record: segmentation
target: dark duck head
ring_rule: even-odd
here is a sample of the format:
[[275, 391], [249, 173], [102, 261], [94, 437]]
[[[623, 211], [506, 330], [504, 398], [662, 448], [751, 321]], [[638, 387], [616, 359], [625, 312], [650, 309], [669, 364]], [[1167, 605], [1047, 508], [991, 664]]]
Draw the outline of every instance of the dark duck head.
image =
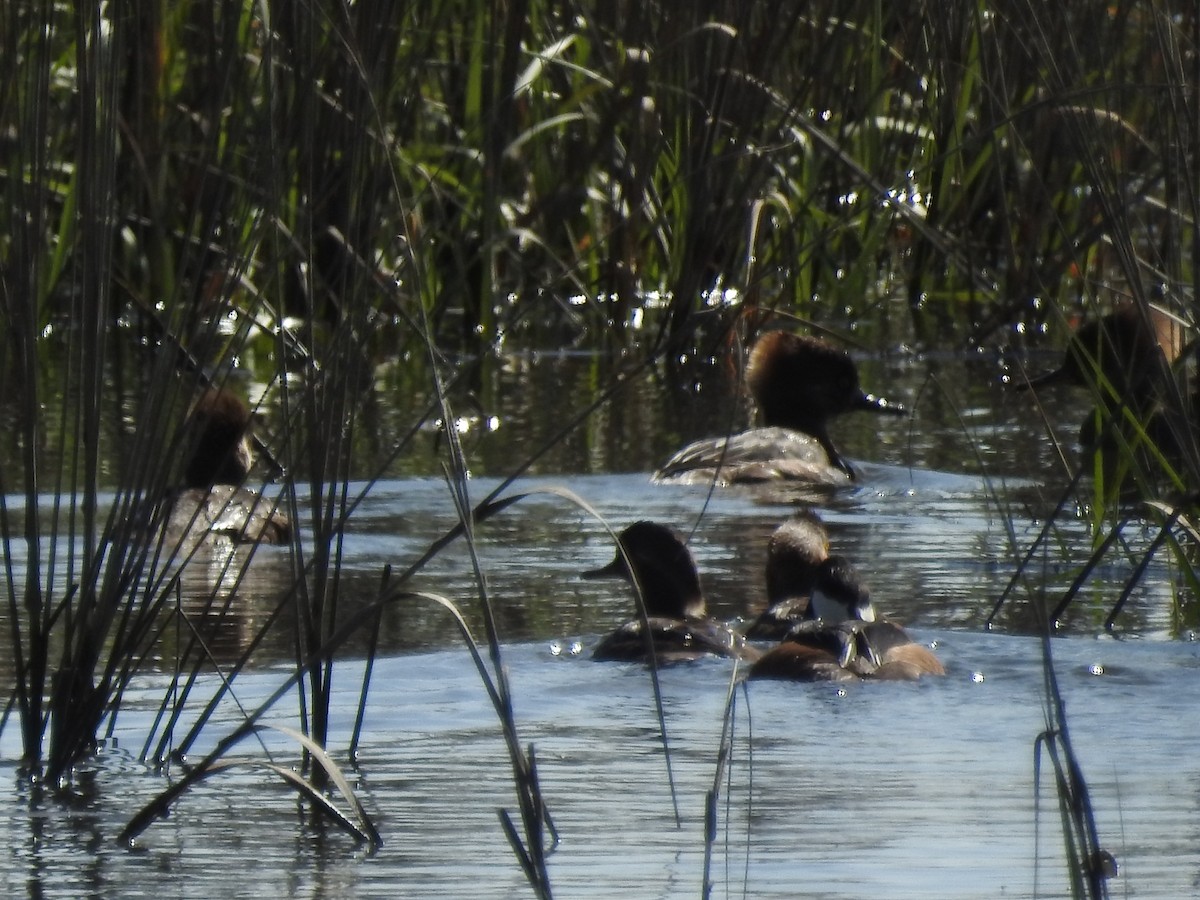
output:
[[619, 550], [612, 562], [600, 569], [584, 573], [584, 577], [619, 577], [637, 585], [645, 607], [646, 621], [638, 618], [624, 624], [599, 642], [592, 657], [599, 660], [679, 662], [714, 656], [755, 659], [759, 654], [726, 625], [708, 617], [697, 567], [688, 549], [670, 529], [653, 522], [641, 521], [626, 528], [618, 537]]

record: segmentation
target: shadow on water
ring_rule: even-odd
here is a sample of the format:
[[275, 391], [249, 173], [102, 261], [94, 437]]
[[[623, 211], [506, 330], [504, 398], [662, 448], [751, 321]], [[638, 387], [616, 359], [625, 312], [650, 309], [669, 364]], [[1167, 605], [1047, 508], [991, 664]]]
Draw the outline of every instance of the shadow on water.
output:
[[[646, 517], [691, 534], [712, 613], [734, 621], [753, 616], [761, 607], [766, 539], [776, 525], [799, 507], [818, 507], [833, 546], [856, 563], [885, 613], [936, 645], [948, 676], [932, 683], [837, 686], [757, 683], [749, 691], [751, 719], [739, 718], [726, 808], [722, 808], [717, 883], [760, 896], [1056, 896], [1062, 891], [1057, 813], [1046, 789], [1035, 812], [1032, 738], [1044, 727], [1042, 657], [1027, 597], [1010, 602], [994, 633], [982, 629], [994, 600], [1054, 503], [1059, 465], [1040, 428], [1022, 424], [1026, 411], [974, 359], [938, 382], [956, 387], [950, 403], [922, 388], [930, 372], [919, 363], [864, 362], [864, 380], [886, 374], [890, 393], [931, 398], [914, 404], [911, 419], [882, 422], [840, 421], [834, 429], [863, 478], [840, 492], [773, 486], [720, 491], [650, 484], [649, 473], [675, 445], [737, 418], [737, 398], [727, 391], [708, 420], [683, 427], [653, 391], [619, 399], [599, 417], [605, 427], [574, 442], [563, 442], [517, 490], [562, 485], [590, 502], [616, 527]], [[6, 891], [44, 894], [523, 896], [527, 888], [494, 817], [496, 808], [512, 804], [503, 746], [493, 714], [451, 620], [439, 607], [413, 599], [387, 610], [380, 639], [356, 783], [384, 833], [385, 846], [366, 860], [300, 815], [294, 796], [257, 769], [237, 768], [195, 787], [131, 854], [112, 842], [129, 817], [164, 786], [133, 757], [173, 669], [170, 634], [163, 634], [160, 675], [147, 677], [125, 698], [116, 735], [80, 777], [77, 805], [29, 802], [32, 788], [5, 767], [11, 810], [3, 834]], [[632, 615], [632, 601], [615, 583], [577, 576], [611, 558], [612, 544], [601, 525], [559, 496], [535, 493], [482, 525], [478, 537], [516, 697], [522, 739], [536, 746], [544, 790], [564, 842], [551, 857], [550, 874], [560, 896], [697, 896], [703, 863], [704, 796], [710, 786], [731, 666], [724, 660], [668, 668], [661, 673], [684, 828], [676, 830], [644, 669], [587, 658], [599, 637]], [[1105, 562], [1054, 644], [1073, 732], [1104, 834], [1138, 894], [1185, 896], [1200, 879], [1199, 763], [1192, 752], [1200, 719], [1193, 604], [1181, 604], [1175, 574], [1166, 562], [1154, 564], [1118, 624], [1125, 641], [1095, 636], [1130, 567], [1121, 555]], [[436, 475], [412, 473], [373, 484], [347, 535], [341, 582], [347, 616], [373, 598], [384, 565], [403, 566], [457, 522], [446, 487]], [[502, 366], [486, 415], [500, 427], [468, 435], [469, 459], [480, 461], [472, 493], [479, 499], [549, 425], [552, 397], [568, 405], [595, 360], [563, 355]], [[287, 549], [262, 547], [237, 588], [220, 596], [229, 611], [217, 617], [189, 605], [208, 599], [220, 559], [191, 568], [180, 603], [205, 634], [215, 664], [226, 665], [242, 653], [289, 583]], [[271, 693], [294, 657], [293, 623], [283, 618], [236, 683], [235, 696], [245, 708]], [[1091, 541], [1087, 523], [1070, 517], [1038, 563], [1041, 585], [1049, 597], [1062, 595]], [[466, 604], [471, 627], [479, 626], [468, 600], [476, 593], [464, 547], [439, 554], [413, 584]], [[353, 728], [356, 679], [335, 679], [333, 746]], [[239, 720], [228, 704], [206, 734], [221, 735]], [[15, 758], [14, 735], [4, 734], [3, 758]], [[400, 463], [407, 472], [421, 472], [417, 455]], [[289, 723], [289, 709], [273, 710], [271, 719]]]

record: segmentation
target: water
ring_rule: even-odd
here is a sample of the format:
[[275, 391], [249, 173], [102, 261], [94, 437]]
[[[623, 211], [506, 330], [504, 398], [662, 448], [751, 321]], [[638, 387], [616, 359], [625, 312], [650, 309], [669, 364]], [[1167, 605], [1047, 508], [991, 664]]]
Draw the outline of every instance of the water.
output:
[[[751, 685], [751, 721], [739, 718], [728, 810], [723, 813], [716, 880], [736, 894], [747, 880], [750, 896], [1026, 897], [1063, 895], [1053, 792], [1043, 783], [1041, 817], [1034, 817], [1032, 738], [1043, 728], [1038, 651], [1034, 638], [923, 630], [920, 637], [935, 640], [950, 675], [921, 685]], [[525, 889], [497, 826], [494, 809], [513, 806], [503, 747], [488, 704], [463, 653], [452, 649], [387, 658], [380, 666], [356, 786], [385, 834], [384, 848], [367, 858], [344, 837], [306, 827], [289, 795], [261, 768], [223, 773], [182, 798], [171, 818], [154, 824], [131, 853], [111, 844], [116, 828], [162, 785], [118, 748], [101, 754], [92, 795], [70, 809], [49, 802], [5, 820], [6, 890], [14, 894], [30, 881], [71, 895], [270, 896], [524, 896]], [[585, 656], [555, 656], [546, 642], [507, 646], [523, 739], [535, 744], [547, 799], [564, 842], [552, 858], [551, 874], [559, 896], [696, 896], [700, 889], [703, 794], [711, 785], [730, 665], [715, 661], [667, 670], [662, 681], [684, 827], [675, 829], [647, 680], [636, 666], [592, 664]], [[1194, 644], [1068, 639], [1054, 642], [1071, 722], [1107, 846], [1118, 858], [1131, 896], [1192, 896], [1200, 869], [1195, 787], [1200, 767], [1195, 755], [1197, 651]], [[246, 679], [247, 702], [274, 679], [266, 672]], [[338, 699], [353, 700], [347, 684]]]
[[[701, 892], [705, 792], [712, 788], [732, 663], [716, 659], [663, 670], [661, 679], [681, 827], [676, 826], [649, 680], [641, 666], [593, 663], [587, 656], [599, 637], [630, 615], [631, 599], [617, 583], [580, 580], [579, 571], [607, 562], [613, 550], [600, 525], [577, 505], [542, 489], [566, 488], [593, 505], [616, 527], [649, 517], [689, 532], [713, 612], [729, 619], [759, 610], [766, 537], [797, 506], [815, 504], [829, 527], [834, 548], [854, 561], [870, 583], [878, 607], [936, 646], [949, 675], [919, 684], [811, 685], [755, 683], [739, 699], [729, 779], [723, 786], [713, 878], [716, 896], [1057, 897], [1067, 893], [1058, 810], [1045, 758], [1039, 801], [1034, 788], [1035, 738], [1045, 727], [1042, 655], [1028, 598], [1061, 595], [1091, 546], [1086, 523], [1069, 515], [988, 633], [983, 623], [1062, 487], [1053, 452], [1023, 407], [985, 378], [970, 375], [942, 378], [957, 389], [938, 416], [932, 402], [917, 406], [912, 422], [847, 421], [836, 433], [863, 471], [860, 485], [836, 493], [651, 486], [647, 477], [666, 440], [622, 439], [604, 454], [558, 459], [513, 489], [536, 492], [479, 527], [480, 551], [502, 634], [522, 743], [535, 745], [544, 794], [563, 841], [549, 863], [557, 896], [693, 897]], [[500, 828], [495, 810], [516, 807], [496, 716], [448, 614], [432, 603], [413, 601], [388, 611], [357, 767], [344, 757], [361, 670], [353, 661], [338, 671], [332, 746], [384, 837], [384, 847], [368, 855], [337, 830], [311, 824], [281, 782], [261, 765], [267, 751], [250, 741], [237, 749], [249, 761], [193, 788], [129, 850], [115, 844], [120, 828], [169, 781], [136, 759], [168, 676], [146, 675], [126, 700], [115, 737], [79, 775], [71, 803], [38, 797], [16, 772], [17, 736], [11, 725], [0, 738], [1, 780], [10, 812], [0, 823], [4, 892], [46, 896], [528, 896], [528, 889]], [[1200, 883], [1200, 756], [1200, 650], [1191, 638], [1196, 607], [1168, 562], [1154, 563], [1117, 622], [1120, 639], [1098, 635], [1131, 569], [1126, 557], [1116, 552], [1104, 561], [1051, 642], [1074, 745], [1091, 789], [1101, 840], [1122, 866], [1112, 893], [1134, 897], [1191, 897]], [[446, 487], [437, 477], [385, 479], [371, 489], [347, 539], [342, 602], [347, 616], [370, 601], [385, 563], [401, 569], [455, 522]], [[287, 564], [286, 550], [263, 547], [211, 642], [218, 661], [235, 659], [272, 604]], [[482, 634], [467, 555], [456, 545], [418, 574], [413, 585], [461, 602], [474, 633]], [[237, 683], [238, 701], [251, 709], [286, 677], [290, 623], [286, 618]], [[480, 439], [481, 474], [470, 483], [478, 501], [513, 460]], [[200, 755], [239, 720], [227, 702], [190, 756]], [[893, 373], [902, 397], [912, 398], [930, 373], [918, 367]], [[271, 733], [263, 739], [281, 765], [297, 759], [288, 738]], [[199, 567], [189, 583], [197, 594], [207, 590], [216, 567]], [[1136, 551], [1154, 532], [1135, 524], [1127, 536]], [[292, 726], [296, 716], [284, 703], [269, 720]], [[161, 669], [169, 670], [174, 644], [164, 640]], [[1057, 410], [1068, 434], [1071, 409]]]

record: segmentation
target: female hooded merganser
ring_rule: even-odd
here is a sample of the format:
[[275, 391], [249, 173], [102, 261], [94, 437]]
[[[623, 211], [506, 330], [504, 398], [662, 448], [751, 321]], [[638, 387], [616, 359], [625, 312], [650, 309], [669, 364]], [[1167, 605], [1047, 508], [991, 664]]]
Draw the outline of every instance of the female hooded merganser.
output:
[[1165, 313], [1152, 307], [1146, 307], [1144, 311], [1134, 304], [1124, 304], [1115, 311], [1080, 326], [1071, 336], [1061, 365], [1056, 369], [1017, 385], [1022, 390], [1057, 383], [1066, 383], [1078, 386], [1096, 386], [1100, 397], [1112, 398], [1142, 407], [1153, 400], [1158, 392], [1154, 388], [1163, 364], [1172, 365], [1179, 356], [1182, 348], [1182, 329], [1179, 322]]
[[209, 389], [198, 398], [191, 411], [187, 428], [194, 443], [184, 469], [184, 486], [170, 495], [164, 541], [167, 546], [177, 546], [212, 535], [222, 535], [237, 543], [279, 543], [287, 540], [292, 532], [289, 519], [272, 500], [241, 486], [249, 474], [252, 459], [248, 435], [251, 419], [247, 405], [238, 397], [225, 389]]
[[762, 336], [754, 345], [747, 364], [746, 382], [766, 425], [736, 435], [699, 441], [676, 453], [655, 475], [655, 480], [688, 483], [730, 483], [788, 479], [834, 485], [854, 480], [854, 469], [840, 456], [827, 432], [827, 420], [855, 409], [904, 415], [904, 406], [862, 391], [855, 364], [845, 352], [818, 339], [775, 330]]
[[626, 623], [602, 640], [593, 653], [593, 658], [599, 660], [649, 660], [648, 643], [653, 645], [654, 659], [659, 663], [692, 660], [711, 655], [751, 659], [759, 655], [743, 638], [721, 623], [707, 616], [705, 602], [696, 565], [686, 546], [667, 527], [648, 521], [639, 521], [625, 529], [618, 537], [620, 547], [613, 561], [602, 568], [583, 573], [584, 578], [617, 576], [630, 581], [640, 593], [649, 625], [649, 643], [641, 617]]
[[833, 555], [820, 564], [809, 607], [809, 618], [793, 627], [781, 643], [767, 652], [751, 666], [748, 678], [811, 681], [915, 680], [924, 675], [945, 675], [944, 667], [929, 648], [913, 641], [899, 625], [877, 618], [867, 589], [861, 585], [844, 559]]
[[829, 539], [822, 522], [815, 514], [805, 511], [779, 526], [769, 540], [766, 568], [766, 577], [768, 608], [760, 614], [745, 632], [749, 640], [779, 640], [797, 624], [809, 617], [809, 605], [820, 567], [829, 556]]
[[[1137, 446], [1146, 440], [1172, 461], [1182, 459], [1194, 426], [1197, 398], [1181, 396], [1168, 372], [1182, 353], [1182, 327], [1176, 319], [1156, 308], [1124, 304], [1113, 312], [1080, 326], [1071, 336], [1060, 367], [1016, 386], [1023, 390], [1061, 383], [1093, 387], [1097, 404], [1080, 425], [1079, 444], [1088, 456]], [[1154, 459], [1152, 452], [1143, 461]]]

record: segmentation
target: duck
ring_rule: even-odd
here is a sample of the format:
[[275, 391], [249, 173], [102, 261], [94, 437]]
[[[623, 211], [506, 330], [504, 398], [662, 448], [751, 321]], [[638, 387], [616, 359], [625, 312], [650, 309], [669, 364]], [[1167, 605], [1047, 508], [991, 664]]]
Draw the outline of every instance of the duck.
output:
[[[613, 560], [604, 567], [582, 573], [585, 578], [619, 577], [631, 583], [640, 591], [645, 610], [646, 622], [640, 617], [624, 624], [602, 639], [593, 652], [593, 659], [604, 661], [650, 661], [647, 644], [652, 645], [654, 661], [658, 663], [689, 661], [711, 656], [749, 660], [757, 657], [758, 652], [729, 627], [708, 615], [698, 569], [688, 548], [671, 529], [659, 523], [642, 520], [628, 526], [618, 536], [619, 548]], [[649, 642], [644, 629], [647, 623], [649, 627]]]
[[1200, 396], [1181, 394], [1167, 372], [1181, 357], [1183, 328], [1177, 319], [1154, 307], [1125, 303], [1106, 315], [1079, 326], [1071, 337], [1059, 367], [1017, 385], [1018, 390], [1035, 390], [1059, 384], [1092, 388], [1097, 402], [1081, 423], [1077, 439], [1087, 465], [1091, 466], [1098, 455], [1103, 461], [1103, 468], [1109, 476], [1119, 475], [1131, 448], [1137, 449], [1137, 460], [1143, 472], [1156, 472], [1155, 458], [1162, 458], [1175, 465], [1195, 454], [1197, 412], [1200, 408]]
[[848, 353], [818, 338], [777, 329], [761, 336], [751, 349], [746, 370], [746, 384], [761, 413], [763, 426], [730, 436], [706, 439], [691, 444], [676, 453], [654, 475], [655, 482], [737, 484], [783, 479], [834, 486], [853, 482], [857, 476], [851, 464], [838, 452], [827, 431], [829, 419], [857, 410], [896, 415], [907, 414], [903, 405], [861, 390], [857, 368]]
[[829, 537], [820, 518], [813, 511], [805, 510], [778, 526], [768, 542], [766, 569], [767, 607], [744, 632], [749, 640], [780, 640], [796, 625], [807, 618], [812, 592], [817, 582], [818, 569], [829, 556]]
[[183, 468], [183, 484], [168, 495], [163, 534], [166, 546], [184, 546], [216, 535], [237, 544], [275, 544], [290, 540], [291, 526], [288, 516], [277, 507], [277, 502], [243, 486], [249, 474], [253, 460], [250, 445], [251, 415], [246, 403], [235, 393], [225, 388], [208, 388], [194, 402], [185, 427], [192, 443]]
[[765, 653], [751, 665], [747, 678], [754, 679], [848, 682], [870, 680], [893, 680], [914, 681], [926, 676], [943, 676], [945, 672], [943, 665], [930, 648], [914, 641], [899, 624], [877, 617], [869, 592], [844, 557], [834, 555], [826, 558], [818, 567], [806, 618], [794, 626], [779, 644]]
[[1019, 391], [1062, 383], [1078, 386], [1098, 386], [1101, 394], [1140, 404], [1147, 403], [1156, 392], [1153, 388], [1161, 370], [1160, 361], [1169, 366], [1175, 363], [1182, 351], [1182, 329], [1178, 320], [1153, 306], [1140, 307], [1133, 303], [1123, 303], [1111, 312], [1081, 325], [1071, 335], [1061, 364], [1055, 369], [1017, 384]]

